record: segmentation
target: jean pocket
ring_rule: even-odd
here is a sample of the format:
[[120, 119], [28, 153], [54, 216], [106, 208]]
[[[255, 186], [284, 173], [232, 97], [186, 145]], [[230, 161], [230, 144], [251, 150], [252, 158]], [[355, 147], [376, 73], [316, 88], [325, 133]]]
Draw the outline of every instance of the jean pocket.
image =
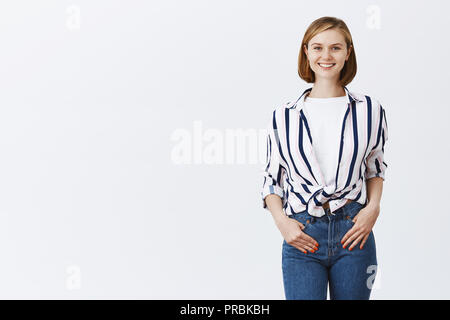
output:
[[353, 220], [356, 215], [360, 212], [363, 207], [364, 209], [364, 205], [360, 204], [361, 203], [356, 203], [351, 209], [346, 211], [345, 214], [344, 219], [353, 225], [354, 224]]
[[290, 217], [292, 218], [299, 222], [303, 224], [305, 228], [304, 227], [303, 231], [305, 230], [311, 225], [312, 221], [312, 217], [306, 212], [299, 212], [301, 213], [294, 214]]
[[354, 216], [346, 215], [345, 217], [345, 221], [350, 224], [353, 225], [355, 224], [353, 221]]

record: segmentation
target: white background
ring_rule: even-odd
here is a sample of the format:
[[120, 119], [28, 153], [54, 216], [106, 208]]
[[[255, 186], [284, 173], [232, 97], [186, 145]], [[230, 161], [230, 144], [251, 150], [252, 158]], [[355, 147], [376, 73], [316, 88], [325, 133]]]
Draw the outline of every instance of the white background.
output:
[[[348, 89], [377, 98], [386, 110], [390, 138], [385, 148], [385, 160], [388, 165], [379, 218], [374, 229], [379, 267], [379, 286], [372, 291], [371, 299], [449, 299], [450, 252], [448, 245], [450, 214], [448, 207], [449, 155], [449, 25], [447, 1], [250, 1], [238, 0], [216, 1], [105, 1], [29, 1], [1, 1], [0, 13], [0, 299], [116, 299], [284, 299], [281, 265], [281, 236], [270, 214], [261, 205], [262, 162], [250, 161], [209, 164], [205, 161], [178, 163], [173, 153], [179, 142], [173, 140], [174, 133], [184, 129], [205, 152], [208, 140], [194, 137], [194, 121], [201, 121], [203, 130], [214, 129], [225, 137], [225, 130], [248, 129], [255, 132], [264, 129], [275, 106], [295, 98], [310, 86], [297, 76], [297, 56], [305, 30], [314, 19], [328, 15], [344, 19], [352, 33], [359, 71]], [[250, 142], [244, 151], [254, 150], [255, 144]], [[257, 150], [264, 160], [265, 146]], [[230, 148], [223, 147], [222, 152], [232, 154]]]

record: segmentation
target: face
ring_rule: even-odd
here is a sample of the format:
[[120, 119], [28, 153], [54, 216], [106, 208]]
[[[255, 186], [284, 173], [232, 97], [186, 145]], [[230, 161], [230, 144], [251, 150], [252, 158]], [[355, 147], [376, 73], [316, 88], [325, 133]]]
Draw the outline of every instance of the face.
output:
[[351, 46], [348, 50], [347, 48], [344, 36], [338, 31], [333, 29], [329, 29], [320, 33], [315, 36], [308, 42], [308, 46], [304, 46], [304, 50], [307, 56], [311, 68], [315, 75], [316, 80], [321, 78], [334, 79], [339, 79], [340, 73], [345, 63], [348, 59], [351, 51]]

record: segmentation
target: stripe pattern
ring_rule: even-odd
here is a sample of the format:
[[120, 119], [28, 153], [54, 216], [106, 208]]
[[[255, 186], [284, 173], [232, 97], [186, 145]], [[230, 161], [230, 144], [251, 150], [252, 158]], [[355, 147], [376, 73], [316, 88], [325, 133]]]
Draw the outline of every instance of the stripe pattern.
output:
[[337, 170], [334, 183], [327, 185], [320, 168], [314, 151], [312, 138], [308, 121], [303, 110], [305, 98], [312, 89], [312, 87], [305, 90], [299, 98], [293, 103], [289, 102], [275, 109], [272, 113], [267, 129], [267, 141], [266, 160], [263, 169], [263, 184], [261, 192], [263, 207], [267, 209], [265, 197], [270, 194], [276, 194], [281, 198], [286, 215], [292, 215], [306, 210], [310, 215], [319, 217], [326, 214], [322, 206], [325, 202], [330, 201], [330, 210], [333, 215], [349, 198], [366, 205], [367, 199], [365, 180], [375, 177], [380, 177], [384, 180], [387, 167], [384, 157], [384, 146], [388, 138], [388, 131], [385, 110], [377, 100], [365, 95], [350, 92], [347, 87], [344, 87], [348, 101], [348, 107], [342, 121]]

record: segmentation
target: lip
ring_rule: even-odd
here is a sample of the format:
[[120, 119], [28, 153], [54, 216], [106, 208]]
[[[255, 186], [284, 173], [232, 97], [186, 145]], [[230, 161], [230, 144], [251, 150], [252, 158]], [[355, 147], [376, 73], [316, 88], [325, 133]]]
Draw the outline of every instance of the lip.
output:
[[329, 70], [335, 66], [337, 64], [335, 63], [322, 63], [324, 64], [332, 64], [332, 66], [330, 67], [324, 67], [320, 65], [321, 63], [318, 63], [318, 66], [324, 70]]

